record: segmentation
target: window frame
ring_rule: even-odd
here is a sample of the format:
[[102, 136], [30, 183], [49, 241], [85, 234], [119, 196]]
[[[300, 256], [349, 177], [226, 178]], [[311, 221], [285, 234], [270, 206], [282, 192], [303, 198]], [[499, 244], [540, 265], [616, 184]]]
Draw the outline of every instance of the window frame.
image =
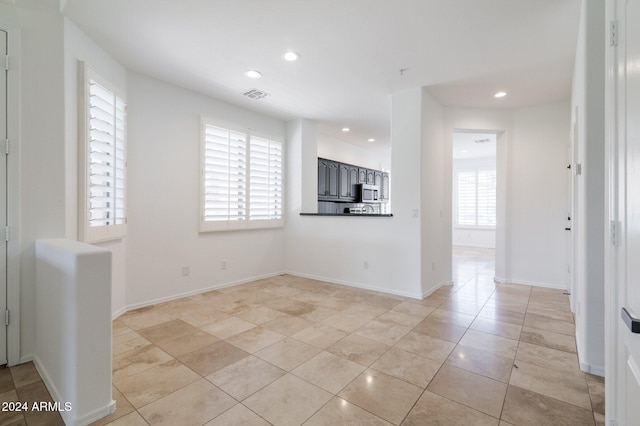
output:
[[[497, 172], [496, 168], [488, 167], [481, 167], [477, 168], [456, 170], [454, 182], [455, 188], [455, 207], [453, 212], [454, 216], [454, 227], [458, 229], [496, 230], [497, 220]], [[496, 183], [494, 191], [496, 191], [495, 206], [494, 225], [478, 225], [479, 211], [479, 191], [478, 193], [479, 183], [478, 175], [482, 172], [494, 172]], [[459, 212], [460, 204], [459, 200], [460, 196], [459, 177], [460, 173], [474, 173], [474, 187], [475, 185], [474, 196], [475, 199], [474, 204], [475, 209], [474, 218], [475, 224], [459, 224]]]
[[[79, 142], [78, 157], [78, 228], [79, 240], [88, 243], [93, 243], [125, 238], [126, 235], [127, 221], [127, 148], [128, 143], [127, 104], [126, 92], [120, 89], [92, 69], [83, 61], [78, 61], [79, 86], [79, 113], [78, 138]], [[124, 164], [122, 170], [123, 191], [122, 204], [123, 215], [121, 223], [94, 226], [90, 226], [90, 160], [91, 128], [90, 121], [91, 117], [90, 86], [92, 80], [124, 102], [125, 107], [123, 146]], [[114, 175], [114, 179], [119, 179], [120, 175]]]
[[[259, 229], [280, 228], [284, 226], [285, 192], [284, 166], [285, 158], [285, 144], [280, 138], [235, 124], [212, 118], [201, 116], [200, 155], [200, 182], [199, 193], [200, 197], [199, 212], [199, 233], [233, 231]], [[244, 218], [237, 220], [205, 220], [206, 184], [205, 163], [207, 159], [206, 148], [207, 125], [231, 132], [240, 133], [245, 136], [245, 157], [246, 171], [244, 191]], [[279, 218], [271, 219], [251, 219], [251, 141], [252, 137], [266, 139], [271, 142], [280, 144], [280, 213]]]

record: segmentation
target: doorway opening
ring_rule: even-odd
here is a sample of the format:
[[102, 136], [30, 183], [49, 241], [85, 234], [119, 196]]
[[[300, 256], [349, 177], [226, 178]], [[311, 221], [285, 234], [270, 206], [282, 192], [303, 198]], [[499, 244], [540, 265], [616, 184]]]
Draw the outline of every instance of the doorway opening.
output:
[[452, 148], [452, 198], [453, 202], [452, 211], [452, 260], [454, 285], [463, 285], [479, 274], [495, 277], [495, 260], [497, 213], [497, 132], [485, 132], [465, 130], [454, 130]]

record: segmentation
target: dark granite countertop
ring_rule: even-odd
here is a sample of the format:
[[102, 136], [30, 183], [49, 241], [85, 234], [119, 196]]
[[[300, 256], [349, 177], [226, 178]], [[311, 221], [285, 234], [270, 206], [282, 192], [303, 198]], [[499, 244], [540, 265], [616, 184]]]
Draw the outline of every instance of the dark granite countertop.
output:
[[336, 216], [353, 217], [393, 217], [393, 214], [386, 214], [364, 213], [300, 213], [301, 216], [328, 216], [332, 217]]

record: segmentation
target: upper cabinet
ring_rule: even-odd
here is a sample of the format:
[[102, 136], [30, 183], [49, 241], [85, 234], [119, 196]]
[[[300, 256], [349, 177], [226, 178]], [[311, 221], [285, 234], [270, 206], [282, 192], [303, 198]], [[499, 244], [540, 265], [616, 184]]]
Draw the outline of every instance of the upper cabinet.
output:
[[382, 186], [382, 178], [383, 172], [375, 170], [374, 173], [374, 185], [378, 186], [380, 189]]
[[358, 183], [365, 184], [367, 183], [367, 169], [363, 168], [359, 168], [358, 175]]
[[375, 183], [375, 170], [373, 170], [365, 168], [358, 168], [358, 183], [365, 184], [374, 185]]
[[389, 173], [383, 172], [381, 178], [381, 182], [382, 182], [380, 186], [381, 190], [381, 200], [384, 201], [388, 201], [390, 192], [389, 190], [390, 188], [390, 178]]
[[318, 201], [358, 202], [358, 190], [357, 185], [362, 184], [377, 185], [380, 189], [380, 200], [383, 201], [389, 200], [389, 173], [371, 169], [364, 168], [321, 158], [318, 158]]
[[337, 200], [339, 192], [339, 178], [338, 180], [339, 172], [339, 163], [330, 160], [318, 159], [318, 198], [325, 200]]
[[374, 185], [375, 183], [375, 170], [372, 170], [368, 169], [367, 172], [367, 176], [366, 183], [370, 185]]
[[357, 191], [358, 175], [359, 169], [355, 166], [344, 164], [339, 164], [339, 199], [345, 201], [355, 201], [357, 197]]

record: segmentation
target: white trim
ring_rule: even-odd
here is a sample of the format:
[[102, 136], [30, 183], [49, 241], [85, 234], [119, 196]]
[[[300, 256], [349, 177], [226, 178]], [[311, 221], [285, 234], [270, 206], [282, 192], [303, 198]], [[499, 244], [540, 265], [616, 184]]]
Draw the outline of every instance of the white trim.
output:
[[[348, 287], [364, 289], [392, 295], [412, 298], [421, 300], [423, 299], [444, 285], [453, 284], [453, 282], [445, 281], [441, 282], [431, 290], [422, 294], [398, 291], [390, 291], [389, 289], [363, 285], [314, 275], [288, 271], [282, 271], [271, 273], [240, 280], [220, 284], [196, 290], [181, 293], [125, 306], [112, 313], [112, 320], [115, 320], [125, 313], [133, 310], [156, 305], [162, 303], [209, 292], [215, 290], [232, 287], [253, 282], [259, 280], [275, 277], [286, 274], [302, 278], [307, 278]], [[31, 361], [34, 357], [25, 357], [21, 362], [26, 362]]]
[[422, 299], [426, 298], [442, 287], [446, 285], [453, 285], [455, 281], [442, 281], [430, 290], [426, 291], [422, 293]]
[[494, 281], [501, 284], [508, 284], [525, 285], [529, 286], [545, 288], [563, 290], [568, 290], [566, 284], [559, 284], [539, 282], [529, 281], [525, 281], [506, 279], [502, 277], [495, 276]]
[[21, 327], [20, 292], [20, 265], [21, 261], [20, 236], [20, 160], [20, 99], [19, 95], [20, 87], [20, 33], [17, 27], [4, 19], [0, 19], [0, 27], [7, 32], [8, 40], [8, 53], [10, 57], [10, 68], [8, 73], [7, 96], [8, 107], [7, 128], [11, 151], [7, 163], [7, 218], [11, 231], [11, 237], [7, 245], [7, 307], [10, 311], [10, 323], [7, 329], [7, 365], [12, 366], [21, 363], [21, 338], [20, 331]]
[[[592, 365], [581, 360], [579, 360], [579, 364], [580, 370], [586, 373], [603, 377], [605, 376], [605, 367], [603, 366], [598, 366]], [[580, 352], [578, 352], [578, 358], [580, 358]]]
[[220, 284], [208, 287], [164, 297], [153, 299], [149, 301], [131, 304], [117, 310], [116, 312], [112, 313], [112, 320], [116, 319], [120, 316], [129, 311], [133, 310], [179, 299], [221, 289], [249, 283], [255, 281], [274, 277], [285, 274], [288, 272], [281, 271], [281, 272], [270, 273], [245, 279]]
[[78, 60], [78, 67], [78, 173], [78, 232], [79, 240], [88, 243], [94, 243], [120, 239], [126, 237], [127, 181], [127, 147], [128, 143], [127, 132], [127, 120], [125, 116], [124, 149], [124, 158], [125, 162], [123, 179], [124, 183], [124, 224], [116, 224], [90, 227], [89, 222], [89, 206], [90, 200], [88, 186], [89, 179], [87, 169], [89, 162], [89, 149], [90, 139], [88, 121], [90, 116], [89, 93], [90, 80], [94, 81], [117, 97], [123, 100], [126, 108], [127, 99], [126, 92], [115, 86], [96, 72], [85, 62]]
[[[199, 233], [233, 231], [240, 231], [256, 229], [281, 228], [284, 226], [286, 192], [286, 144], [282, 137], [278, 137], [246, 127], [201, 115], [200, 120], [199, 165], [199, 208], [198, 213]], [[244, 135], [246, 172], [244, 201], [245, 206], [244, 217], [240, 219], [208, 221], [204, 219], [205, 207], [205, 180], [206, 132], [207, 126], [219, 128]], [[276, 219], [250, 219], [251, 211], [251, 169], [250, 165], [252, 136], [280, 144], [281, 154], [280, 161], [282, 166], [281, 173], [281, 194], [280, 217]]]
[[[59, 413], [66, 425], [72, 425], [83, 426], [91, 423], [115, 412], [116, 406], [116, 402], [112, 400], [105, 406], [86, 414], [81, 417], [74, 417], [75, 407], [74, 407], [69, 411], [60, 410]], [[63, 399], [55, 385], [54, 381], [50, 377], [48, 373], [39, 360], [36, 355], [33, 360], [34, 365], [54, 401], [62, 403], [64, 405], [67, 401]]]
[[[616, 424], [623, 414], [621, 407], [623, 403], [618, 396], [620, 362], [622, 358], [619, 333], [620, 321], [618, 311], [618, 293], [619, 289], [618, 278], [618, 255], [616, 247], [608, 244], [609, 238], [605, 235], [604, 242], [604, 288], [605, 322], [604, 326], [605, 338], [605, 405], [606, 421], [611, 425]], [[604, 230], [608, 231], [610, 221], [619, 221], [619, 203], [618, 196], [620, 189], [618, 178], [619, 171], [618, 166], [619, 157], [618, 148], [618, 122], [617, 63], [617, 48], [608, 47], [605, 51], [605, 150], [605, 188], [606, 213]], [[615, 0], [606, 0], [605, 11], [605, 24], [617, 18], [617, 6]]]
[[338, 280], [326, 277], [292, 271], [285, 271], [286, 274], [304, 278], [307, 278], [322, 281], [328, 283], [374, 291], [393, 295], [407, 297], [417, 299], [422, 299], [422, 293], [418, 293], [399, 291], [393, 291], [386, 288], [365, 285], [357, 283], [342, 280]]

